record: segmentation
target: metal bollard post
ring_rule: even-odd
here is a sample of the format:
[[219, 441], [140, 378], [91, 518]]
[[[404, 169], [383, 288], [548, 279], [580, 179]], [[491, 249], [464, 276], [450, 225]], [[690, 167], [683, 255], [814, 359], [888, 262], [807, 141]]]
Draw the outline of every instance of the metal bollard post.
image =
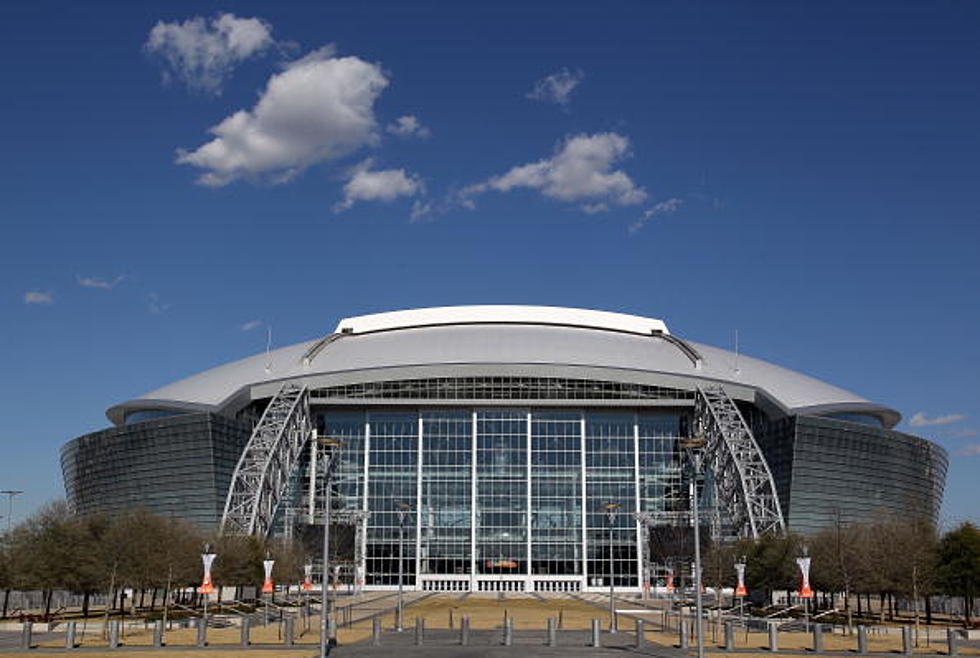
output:
[[337, 624], [336, 619], [332, 618], [328, 620], [327, 628], [328, 642], [329, 646], [333, 647], [337, 645]]
[[513, 619], [508, 616], [504, 623], [503, 638], [503, 642], [504, 646], [511, 646], [513, 639]]
[[109, 628], [109, 648], [114, 649], [119, 647], [120, 634], [119, 621], [117, 620], [111, 620]]
[[555, 618], [548, 618], [547, 623], [547, 646], [552, 647], [557, 647], [557, 624]]
[[251, 620], [247, 617], [243, 617], [241, 627], [240, 643], [242, 647], [248, 647], [250, 644], [250, 632]]
[[293, 646], [294, 644], [295, 618], [291, 615], [287, 615], [284, 620], [283, 642], [285, 646]]
[[867, 654], [868, 649], [867, 642], [867, 627], [863, 625], [858, 625], [857, 646], [857, 652], [862, 655]]
[[645, 634], [644, 621], [641, 619], [635, 619], [635, 647], [639, 649], [643, 648], [645, 641]]
[[21, 646], [22, 649], [30, 649], [33, 643], [32, 636], [32, 622], [24, 622], [22, 627]]
[[910, 626], [906, 625], [902, 627], [902, 641], [903, 655], [909, 656], [913, 653], [912, 630]]
[[68, 622], [66, 625], [66, 629], [65, 648], [72, 651], [76, 646], [76, 622]]
[[203, 647], [207, 646], [207, 623], [205, 618], [197, 618], [197, 624], [196, 645], [199, 647]]
[[592, 639], [592, 647], [601, 647], [601, 639], [600, 635], [601, 623], [599, 619], [593, 619], [591, 623]]
[[769, 646], [768, 648], [770, 652], [778, 652], [778, 638], [777, 633], [778, 633], [776, 625], [774, 623], [770, 623], [768, 628], [769, 638]]
[[951, 656], [958, 655], [958, 648], [957, 635], [955, 630], [951, 628], [947, 628], [947, 637], [948, 655]]
[[726, 651], [733, 651], [735, 647], [734, 644], [734, 623], [730, 620], [726, 620], [724, 627], [724, 645]]
[[416, 617], [415, 622], [415, 646], [422, 646], [424, 641], [424, 620], [420, 617]]
[[164, 625], [162, 620], [156, 621], [154, 626], [153, 641], [153, 646], [156, 648], [161, 648], [164, 644]]
[[460, 645], [465, 646], [469, 645], [469, 640], [470, 620], [469, 616], [464, 616], [461, 618], [460, 631]]
[[378, 617], [372, 620], [372, 642], [371, 642], [373, 646], [380, 646], [381, 642], [381, 621]]
[[812, 628], [813, 636], [813, 651], [816, 653], [823, 653], [823, 644], [822, 625], [819, 623], [815, 623]]
[[688, 622], [684, 619], [680, 619], [678, 623], [679, 643], [679, 649], [685, 650], [689, 648], [689, 639]]

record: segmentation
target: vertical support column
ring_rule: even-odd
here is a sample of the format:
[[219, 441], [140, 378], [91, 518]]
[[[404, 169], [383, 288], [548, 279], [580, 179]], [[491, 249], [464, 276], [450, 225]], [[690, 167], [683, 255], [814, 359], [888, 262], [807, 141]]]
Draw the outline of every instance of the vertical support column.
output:
[[[369, 512], [369, 486], [370, 482], [369, 478], [371, 425], [370, 416], [365, 414], [364, 440], [363, 471], [362, 508], [363, 512]], [[360, 568], [360, 574], [366, 583], [367, 571], [366, 562], [368, 539], [368, 525], [370, 522], [370, 517], [365, 514], [365, 519], [355, 527], [360, 529], [361, 552], [357, 563]], [[359, 540], [355, 535], [355, 541]]]
[[310, 442], [310, 459], [308, 479], [309, 483], [308, 510], [308, 516], [312, 523], [315, 518], [316, 509], [315, 505], [316, 501], [317, 468], [318, 462], [317, 457], [318, 443], [315, 437]]
[[587, 505], [586, 468], [586, 425], [585, 412], [582, 410], [580, 417], [580, 466], [581, 488], [581, 524], [582, 592], [586, 591], [589, 581], [588, 558]]
[[646, 548], [643, 542], [643, 532], [639, 518], [635, 514], [641, 511], [641, 503], [639, 479], [640, 470], [639, 453], [639, 418], [638, 413], [634, 412], [633, 427], [633, 446], [634, 458], [633, 463], [634, 499], [634, 521], [637, 552], [636, 550], [637, 559], [636, 564], [637, 582], [640, 588], [641, 594], [646, 592], [645, 588], [648, 577], [644, 568]]
[[414, 589], [417, 591], [421, 589], [421, 572], [422, 520], [422, 478], [423, 456], [423, 418], [421, 412], [419, 412], [417, 422], [417, 459], [415, 503], [416, 517], [415, 560], [415, 585]]
[[471, 413], [471, 488], [470, 533], [471, 554], [470, 565], [470, 591], [478, 591], [477, 581], [478, 577], [477, 568], [477, 545], [476, 541], [477, 533], [477, 451], [478, 447], [477, 430], [477, 412], [474, 408]]
[[526, 415], [526, 432], [527, 436], [526, 447], [526, 502], [527, 506], [526, 513], [526, 560], [527, 560], [525, 572], [526, 580], [525, 591], [532, 591], [531, 581], [532, 541], [532, 485], [531, 481], [532, 473], [532, 415], [529, 409]]

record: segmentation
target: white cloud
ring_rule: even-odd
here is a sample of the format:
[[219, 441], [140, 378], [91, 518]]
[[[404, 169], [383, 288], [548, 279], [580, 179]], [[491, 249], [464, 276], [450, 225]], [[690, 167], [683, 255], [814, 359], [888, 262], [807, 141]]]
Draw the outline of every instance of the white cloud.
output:
[[964, 420], [967, 416], [960, 414], [951, 414], [929, 418], [922, 412], [916, 412], [909, 421], [909, 425], [916, 427], [946, 425]]
[[163, 303], [160, 299], [158, 294], [152, 291], [147, 298], [147, 307], [150, 313], [157, 315], [165, 313], [172, 305], [168, 303]]
[[432, 134], [428, 127], [422, 125], [414, 115], [405, 115], [388, 124], [385, 130], [389, 133], [401, 137], [416, 137], [422, 139], [429, 137]]
[[551, 158], [515, 167], [504, 174], [464, 188], [459, 195], [459, 204], [469, 208], [474, 207], [474, 197], [489, 191], [507, 192], [519, 188], [539, 190], [544, 196], [564, 202], [584, 202], [581, 209], [588, 213], [600, 212], [612, 205], [630, 206], [643, 202], [647, 197], [646, 191], [640, 187], [622, 170], [614, 170], [613, 166], [628, 155], [629, 139], [616, 133], [600, 133], [593, 135], [580, 135], [569, 137], [560, 144]]
[[289, 64], [285, 70], [271, 77], [264, 92], [253, 109], [236, 111], [210, 130], [217, 137], [193, 151], [178, 151], [177, 163], [193, 165], [207, 171], [197, 181], [206, 185], [221, 186], [240, 178], [265, 179], [275, 182], [284, 182], [313, 164], [337, 158], [377, 141], [373, 104], [389, 82], [379, 67], [356, 57], [335, 57], [332, 47], [325, 47]]
[[54, 304], [54, 297], [53, 293], [44, 291], [28, 291], [23, 296], [23, 300], [25, 304], [46, 305]]
[[75, 275], [79, 285], [83, 287], [110, 290], [126, 279], [124, 275], [119, 275], [111, 280], [104, 279], [97, 277], [83, 277], [79, 275]]
[[659, 202], [644, 212], [629, 228], [629, 233], [634, 233], [640, 230], [649, 221], [658, 215], [669, 214], [674, 212], [683, 204], [683, 200], [676, 198], [672, 198]]
[[147, 51], [159, 55], [166, 65], [165, 80], [175, 77], [183, 81], [190, 88], [217, 95], [236, 66], [244, 60], [261, 53], [273, 43], [271, 25], [260, 18], [238, 18], [234, 14], [226, 13], [209, 20], [202, 17], [194, 17], [181, 22], [168, 23], [160, 21], [153, 27], [144, 46]]
[[243, 323], [240, 327], [241, 331], [250, 331], [255, 329], [259, 327], [263, 324], [261, 320], [254, 320]]
[[419, 177], [406, 174], [405, 169], [395, 169], [371, 171], [372, 161], [368, 159], [358, 165], [352, 170], [350, 178], [343, 188], [344, 194], [344, 199], [333, 207], [334, 212], [341, 212], [350, 208], [356, 203], [362, 201], [373, 201], [390, 202], [402, 196], [414, 196], [424, 190], [424, 185]]
[[961, 449], [957, 450], [954, 454], [961, 456], [980, 456], [980, 444], [973, 444]]
[[571, 99], [571, 94], [584, 78], [584, 74], [580, 71], [572, 72], [566, 68], [545, 77], [537, 81], [530, 92], [526, 94], [526, 98], [546, 102], [553, 102], [566, 108]]

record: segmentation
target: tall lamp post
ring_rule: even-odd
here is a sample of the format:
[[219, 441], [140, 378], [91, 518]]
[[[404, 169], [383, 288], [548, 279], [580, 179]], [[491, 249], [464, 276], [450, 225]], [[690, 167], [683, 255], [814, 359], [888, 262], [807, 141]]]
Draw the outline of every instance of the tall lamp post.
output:
[[330, 527], [331, 515], [331, 490], [330, 481], [332, 473], [333, 453], [340, 449], [341, 441], [331, 437], [317, 437], [315, 430], [313, 435], [323, 455], [324, 509], [323, 520], [324, 524], [322, 554], [322, 563], [323, 569], [321, 583], [321, 617], [319, 645], [320, 653], [320, 658], [326, 658], [330, 653], [329, 631], [328, 582], [330, 565], [329, 560]]
[[679, 440], [679, 446], [685, 453], [691, 467], [692, 475], [690, 483], [690, 489], [694, 535], [695, 562], [694, 567], [694, 585], [696, 596], [696, 629], [698, 658], [704, 658], [703, 609], [703, 602], [701, 589], [702, 577], [700, 542], [700, 525], [698, 491], [698, 481], [702, 468], [703, 450], [707, 442], [704, 438], [689, 438]]
[[13, 498], [16, 496], [25, 493], [21, 490], [15, 490], [10, 489], [6, 490], [0, 490], [0, 494], [7, 495], [8, 497], [8, 511], [6, 529], [7, 533], [9, 533], [11, 529], [12, 513]]
[[604, 507], [608, 524], [609, 564], [609, 595], [610, 633], [617, 633], [617, 628], [614, 599], [614, 567], [613, 544], [613, 530], [617, 514], [621, 506], [616, 503], [607, 503]]
[[404, 527], [408, 514], [411, 510], [411, 506], [405, 503], [397, 503], [396, 508], [398, 517], [399, 529], [398, 572], [398, 597], [396, 615], [396, 629], [399, 633], [403, 631], [403, 567]]

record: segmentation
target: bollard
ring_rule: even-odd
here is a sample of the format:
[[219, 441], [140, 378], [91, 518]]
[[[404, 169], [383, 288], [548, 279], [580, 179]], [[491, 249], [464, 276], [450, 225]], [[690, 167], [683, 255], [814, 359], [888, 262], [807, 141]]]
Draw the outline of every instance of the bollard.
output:
[[641, 619], [636, 619], [635, 622], [635, 647], [638, 649], [642, 649], [644, 645], [645, 641], [645, 636], [644, 621]]
[[724, 627], [724, 645], [726, 651], [733, 651], [735, 648], [734, 643], [734, 623], [730, 620], [726, 620]]
[[372, 646], [380, 646], [381, 642], [381, 620], [378, 618], [374, 618], [372, 621]]
[[823, 642], [822, 625], [819, 623], [815, 623], [812, 628], [813, 638], [813, 649], [814, 653], [823, 653]]
[[155, 648], [159, 648], [163, 647], [164, 643], [164, 625], [162, 620], [155, 621], [153, 636], [153, 645]]
[[198, 618], [196, 625], [197, 625], [196, 643], [197, 647], [207, 647], [207, 622], [205, 618]]
[[768, 648], [770, 652], [774, 652], [778, 651], [778, 639], [777, 634], [778, 632], [775, 623], [770, 623], [768, 628], [769, 638], [769, 646]]
[[32, 622], [24, 622], [22, 626], [21, 647], [23, 649], [30, 649], [33, 643], [32, 636]]
[[503, 642], [504, 646], [512, 646], [513, 634], [513, 622], [512, 618], [508, 616], [505, 621], [504, 625], [503, 634]]
[[110, 621], [109, 634], [109, 648], [114, 649], [119, 647], [120, 634], [119, 621], [118, 620]]
[[424, 641], [424, 620], [420, 617], [416, 617], [415, 622], [415, 646], [422, 646]]
[[592, 639], [592, 647], [601, 647], [601, 639], [600, 635], [601, 623], [599, 619], [593, 619], [591, 623]]
[[912, 630], [910, 626], [906, 625], [902, 627], [902, 641], [903, 655], [909, 656], [913, 653]]
[[469, 644], [469, 640], [470, 620], [469, 616], [464, 616], [461, 618], [460, 631], [460, 644], [463, 646], [467, 646]]
[[684, 619], [680, 619], [678, 623], [679, 641], [679, 649], [685, 650], [689, 648], [689, 641], [688, 622]]
[[285, 617], [284, 621], [283, 644], [286, 646], [293, 646], [294, 644], [295, 618], [291, 615]]
[[449, 609], [449, 619], [448, 621], [450, 630], [454, 629], [454, 618], [453, 609]]
[[857, 646], [858, 644], [857, 652], [862, 655], [867, 654], [868, 649], [867, 644], [867, 627], [863, 625], [858, 625]]
[[332, 647], [337, 646], [337, 621], [333, 618], [329, 618], [327, 626], [328, 644]]
[[947, 628], [947, 637], [948, 655], [951, 656], [958, 655], [958, 645], [956, 631], [951, 628]]
[[547, 623], [547, 646], [552, 647], [557, 647], [557, 637], [556, 618], [548, 618]]
[[72, 651], [76, 646], [76, 622], [68, 622], [66, 625], [66, 631], [65, 648]]
[[247, 617], [243, 617], [241, 626], [240, 643], [242, 647], [248, 647], [250, 644], [250, 632], [251, 620]]

